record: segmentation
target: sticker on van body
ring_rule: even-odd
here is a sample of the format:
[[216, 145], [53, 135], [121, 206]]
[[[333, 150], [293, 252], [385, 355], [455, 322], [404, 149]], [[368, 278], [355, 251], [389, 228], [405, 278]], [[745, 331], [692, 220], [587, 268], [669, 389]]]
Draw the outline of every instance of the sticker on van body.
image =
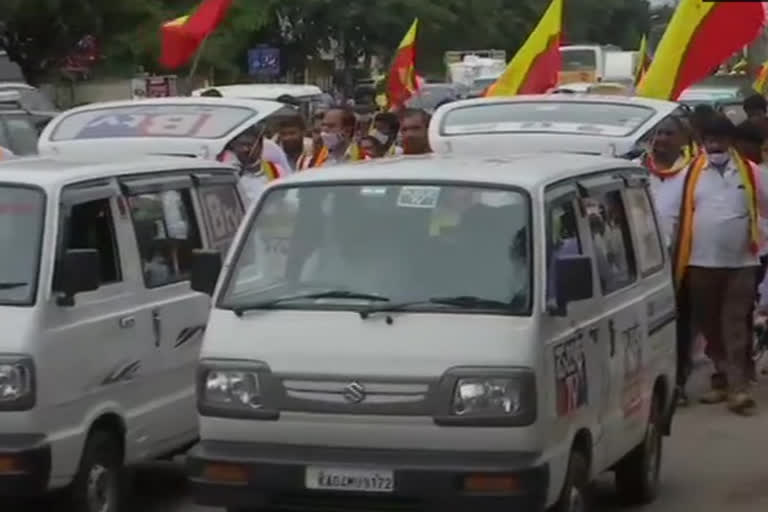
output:
[[624, 370], [622, 394], [622, 405], [624, 416], [627, 417], [634, 416], [641, 412], [643, 408], [643, 397], [644, 375], [642, 332], [639, 325], [635, 325], [621, 332], [625, 346], [624, 347]]
[[583, 337], [577, 336], [554, 347], [555, 389], [557, 415], [561, 417], [566, 416], [587, 405], [588, 395], [588, 382], [586, 358]]
[[440, 194], [440, 187], [426, 186], [404, 186], [401, 189], [397, 202], [398, 207], [433, 209], [437, 206]]

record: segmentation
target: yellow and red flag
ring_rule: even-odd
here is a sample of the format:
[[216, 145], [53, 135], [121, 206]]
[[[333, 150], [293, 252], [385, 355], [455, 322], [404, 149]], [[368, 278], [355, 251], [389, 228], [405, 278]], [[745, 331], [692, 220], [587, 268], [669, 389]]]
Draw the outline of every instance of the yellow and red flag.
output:
[[768, 60], [766, 60], [761, 66], [758, 72], [756, 79], [753, 84], [753, 88], [757, 93], [763, 95], [767, 93], [768, 87]]
[[645, 73], [646, 73], [650, 65], [651, 61], [647, 46], [647, 37], [644, 35], [641, 40], [635, 72], [634, 83], [635, 87], [637, 87]]
[[635, 92], [639, 96], [668, 100], [676, 100], [684, 89], [710, 75], [717, 67], [759, 35], [766, 21], [766, 8], [764, 2], [735, 2], [696, 0], [681, 0], [676, 9], [657, 48], [652, 63]]
[[560, 44], [562, 29], [563, 0], [552, 0], [538, 24], [525, 42], [512, 59], [503, 73], [493, 85], [486, 91], [486, 96], [508, 96], [520, 94], [541, 94], [557, 85], [558, 74], [562, 66], [562, 61], [560, 51]]
[[174, 19], [163, 24], [161, 28], [162, 52], [160, 59], [161, 65], [168, 69], [176, 69], [185, 65], [191, 60], [204, 41], [222, 22], [233, 0], [203, 0], [193, 14]]
[[399, 46], [393, 59], [388, 78], [387, 89], [388, 104], [391, 109], [397, 109], [404, 105], [407, 100], [418, 90], [419, 86], [415, 70], [416, 50], [416, 44], [418, 29], [418, 18], [413, 21], [411, 26]]

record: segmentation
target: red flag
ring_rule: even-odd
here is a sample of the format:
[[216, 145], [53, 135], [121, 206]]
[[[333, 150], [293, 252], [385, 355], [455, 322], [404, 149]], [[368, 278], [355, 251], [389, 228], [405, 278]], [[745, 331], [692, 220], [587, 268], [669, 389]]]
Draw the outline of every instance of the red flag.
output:
[[704, 78], [736, 52], [754, 40], [761, 32], [766, 22], [766, 8], [763, 2], [732, 1], [681, 0], [658, 46], [653, 60], [637, 89], [637, 95], [647, 97], [675, 101], [684, 89]]
[[162, 45], [162, 54], [160, 60], [161, 65], [169, 69], [176, 69], [188, 63], [199, 49], [204, 40], [221, 24], [233, 0], [203, 0], [193, 14], [167, 22], [161, 27]]
[[387, 93], [389, 105], [392, 110], [401, 107], [413, 94], [419, 87], [415, 71], [416, 41], [418, 25], [418, 20], [416, 18], [400, 44], [393, 60], [388, 79]]

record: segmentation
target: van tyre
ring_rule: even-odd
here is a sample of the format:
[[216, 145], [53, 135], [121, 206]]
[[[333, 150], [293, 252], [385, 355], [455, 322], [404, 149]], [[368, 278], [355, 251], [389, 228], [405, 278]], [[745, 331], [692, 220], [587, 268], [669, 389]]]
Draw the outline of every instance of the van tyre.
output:
[[629, 505], [642, 505], [650, 503], [656, 499], [659, 490], [660, 472], [662, 457], [662, 416], [661, 403], [655, 395], [651, 405], [648, 423], [644, 440], [622, 459], [615, 468], [615, 478], [617, 491], [621, 500]]
[[590, 512], [592, 508], [591, 491], [589, 472], [589, 465], [585, 456], [577, 451], [573, 451], [570, 456], [566, 478], [558, 501], [550, 512]]
[[104, 431], [95, 431], [90, 434], [85, 446], [77, 474], [69, 490], [72, 512], [115, 512], [119, 510], [123, 493], [122, 457], [119, 443], [112, 434]]

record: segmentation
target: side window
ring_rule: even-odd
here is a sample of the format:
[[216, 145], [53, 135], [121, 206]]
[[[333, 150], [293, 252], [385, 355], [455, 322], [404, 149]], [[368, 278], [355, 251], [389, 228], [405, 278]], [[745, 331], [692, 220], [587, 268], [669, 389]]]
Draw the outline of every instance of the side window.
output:
[[146, 286], [152, 288], [179, 282], [188, 279], [191, 265], [192, 250], [202, 248], [200, 233], [195, 217], [190, 190], [182, 189], [131, 196], [129, 200]]
[[2, 147], [12, 151], [11, 142], [7, 134], [7, 130], [5, 121], [4, 117], [0, 116], [0, 147]]
[[632, 243], [631, 233], [620, 190], [613, 190], [608, 192], [599, 192], [585, 199], [585, 210], [588, 216], [598, 271], [604, 296], [634, 283], [636, 277], [636, 268]]
[[558, 258], [565, 256], [570, 256], [583, 254], [582, 242], [579, 235], [577, 205], [575, 199], [563, 199], [550, 203], [547, 212], [547, 301], [555, 300], [556, 284], [556, 269], [555, 265]]
[[8, 117], [6, 123], [8, 134], [17, 155], [32, 155], [37, 153], [38, 132], [33, 121], [30, 117]]
[[663, 268], [664, 262], [664, 252], [661, 236], [658, 229], [655, 214], [646, 188], [635, 187], [625, 190], [625, 196], [629, 218], [637, 237], [638, 249], [638, 265], [641, 275], [647, 275]]
[[231, 243], [244, 216], [244, 209], [234, 185], [219, 185], [203, 186], [198, 189], [198, 194], [206, 230], [210, 238], [211, 248], [219, 251], [224, 255], [228, 250]]
[[[112, 284], [123, 280], [114, 222], [111, 206], [109, 199], [101, 199], [73, 205], [65, 214], [65, 218], [59, 250], [59, 255], [70, 249], [95, 249], [99, 251], [100, 263], [100, 283], [105, 284]], [[54, 275], [54, 284], [59, 281]]]

